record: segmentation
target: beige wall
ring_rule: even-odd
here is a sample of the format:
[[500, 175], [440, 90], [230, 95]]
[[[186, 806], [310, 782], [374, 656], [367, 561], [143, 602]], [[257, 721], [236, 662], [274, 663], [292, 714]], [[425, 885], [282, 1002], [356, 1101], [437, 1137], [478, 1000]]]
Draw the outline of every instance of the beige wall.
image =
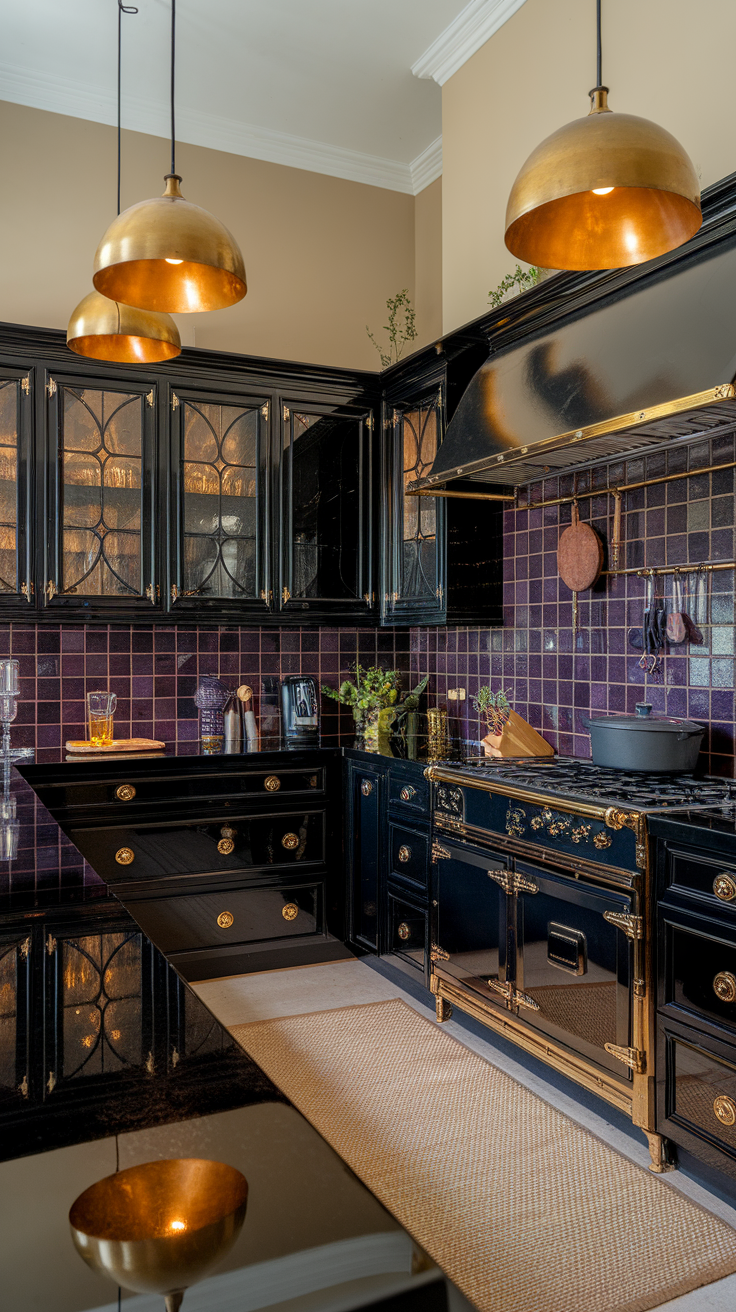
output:
[[[595, 7], [591, 0], [529, 0], [443, 87], [443, 323], [446, 332], [485, 312], [488, 291], [516, 266], [516, 259], [506, 250], [503, 239], [506, 200], [517, 172], [530, 151], [555, 128], [588, 112], [587, 92], [595, 83]], [[704, 187], [736, 170], [736, 129], [734, 125], [733, 52], [736, 45], [736, 4], [731, 0], [710, 0], [697, 6], [692, 0], [617, 0], [603, 5], [603, 82], [611, 88], [610, 107], [655, 119], [679, 139], [692, 158]]]
[[438, 178], [415, 197], [415, 293], [416, 323], [419, 335], [415, 346], [426, 344], [442, 335], [442, 178]]
[[[249, 290], [242, 303], [215, 313], [182, 317], [197, 347], [352, 367], [375, 368], [379, 360], [365, 333], [366, 323], [376, 332], [385, 321], [385, 299], [406, 286], [414, 298], [415, 257], [413, 196], [181, 143], [176, 152], [185, 197], [213, 211], [237, 237], [245, 259]], [[115, 213], [116, 130], [105, 125], [0, 102], [0, 175], [5, 179], [0, 206], [0, 319], [63, 329], [73, 308], [91, 287], [92, 260], [98, 241]], [[161, 193], [169, 162], [168, 145], [163, 139], [127, 131], [123, 135], [123, 206]]]

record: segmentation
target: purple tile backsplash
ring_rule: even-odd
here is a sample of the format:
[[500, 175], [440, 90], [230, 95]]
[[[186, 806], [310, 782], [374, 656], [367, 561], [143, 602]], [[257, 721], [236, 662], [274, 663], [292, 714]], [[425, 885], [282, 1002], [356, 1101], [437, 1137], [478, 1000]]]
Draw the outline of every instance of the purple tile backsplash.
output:
[[[601, 579], [596, 588], [579, 596], [579, 629], [572, 641], [572, 594], [558, 578], [556, 554], [560, 531], [571, 519], [571, 505], [535, 508], [532, 503], [573, 493], [572, 475], [550, 478], [521, 492], [519, 508], [504, 511], [504, 628], [412, 629], [412, 668], [415, 675], [429, 673], [436, 703], [447, 706], [455, 739], [476, 741], [484, 733], [471, 701], [482, 683], [505, 689], [514, 708], [563, 754], [590, 756], [590, 743], [581, 719], [592, 712], [634, 711], [635, 702], [649, 701], [657, 712], [706, 722], [702, 764], [712, 773], [733, 776], [736, 710], [734, 704], [734, 570], [728, 567], [707, 575], [698, 618], [704, 643], [669, 647], [658, 675], [650, 678], [639, 666], [640, 654], [629, 645], [628, 630], [642, 625], [646, 581], [634, 575]], [[734, 435], [727, 435], [581, 472], [575, 490], [582, 492], [692, 470], [686, 478], [626, 493], [623, 506], [621, 568], [734, 560], [734, 469], [699, 474], [704, 466], [734, 461]], [[591, 521], [607, 544], [613, 529], [613, 498], [604, 495], [579, 502], [580, 519]], [[688, 612], [695, 618], [696, 575], [689, 573]], [[661, 576], [660, 589], [671, 599], [673, 576]], [[452, 688], [466, 689], [466, 702], [447, 700]]]

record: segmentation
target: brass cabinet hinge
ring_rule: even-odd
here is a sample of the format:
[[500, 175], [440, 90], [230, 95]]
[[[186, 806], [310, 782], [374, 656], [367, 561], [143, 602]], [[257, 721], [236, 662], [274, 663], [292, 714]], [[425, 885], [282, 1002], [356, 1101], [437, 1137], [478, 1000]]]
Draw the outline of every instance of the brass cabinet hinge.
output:
[[540, 1011], [540, 1006], [533, 998], [519, 990], [516, 990], [511, 982], [502, 982], [495, 979], [488, 979], [487, 984], [490, 989], [502, 995], [505, 999], [509, 1007], [523, 1007], [536, 1011]]
[[57, 941], [55, 937], [49, 934], [47, 938], [46, 945], [47, 954], [50, 956], [56, 951], [57, 945]]
[[271, 589], [266, 590], [261, 588], [260, 594], [261, 600], [270, 605], [272, 602], [273, 597], [273, 593]]
[[155, 1070], [155, 1066], [152, 1051], [149, 1051], [145, 1064], [145, 1068], [148, 1074], [152, 1076]]
[[611, 1043], [605, 1043], [604, 1046], [605, 1051], [615, 1058], [623, 1063], [633, 1071], [637, 1073], [642, 1073], [645, 1068], [644, 1053], [638, 1050], [630, 1047], [617, 1046]]
[[287, 587], [283, 587], [282, 592], [282, 603], [287, 603], [291, 599], [291, 595], [289, 590]]
[[159, 585], [151, 583], [146, 588], [145, 593], [146, 597], [152, 604], [156, 604], [160, 596], [160, 590]]
[[56, 381], [52, 378], [50, 378], [46, 385], [46, 390], [49, 397], [55, 396], [57, 390], [57, 386]]
[[451, 854], [439, 841], [435, 839], [432, 844], [431, 855], [432, 862], [436, 862], [443, 859], [451, 859]]
[[290, 410], [287, 406], [283, 406], [283, 420], [288, 421], [290, 417]]
[[177, 584], [172, 584], [170, 590], [170, 594], [172, 602], [174, 602], [178, 599], [179, 595], [179, 590]]
[[375, 601], [375, 593], [369, 592], [364, 593], [364, 601], [369, 605], [373, 604]]
[[373, 415], [369, 414], [365, 421], [365, 425], [368, 430], [372, 432], [374, 428], [374, 422]]
[[436, 590], [436, 597], [442, 605], [443, 595], [443, 590], [441, 586], [438, 586]]
[[57, 588], [55, 583], [53, 580], [49, 580], [44, 590], [47, 597], [50, 602], [57, 593]]
[[21, 385], [22, 389], [27, 397], [30, 393], [30, 375], [28, 375], [21, 380]]
[[521, 892], [536, 894], [538, 890], [538, 886], [535, 880], [516, 872], [488, 870], [488, 876], [500, 885], [504, 892], [511, 895]]
[[179, 407], [179, 399], [176, 393], [172, 392], [171, 397], [171, 406], [173, 412]]
[[47, 1082], [47, 1089], [48, 1093], [52, 1092], [56, 1084], [56, 1076], [54, 1072], [50, 1070]]
[[269, 415], [269, 403], [266, 403], [261, 407], [260, 412], [261, 415], [264, 419], [268, 419]]
[[154, 404], [154, 389], [151, 389], [146, 395], [146, 401], [149, 407], [153, 408]]
[[24, 1098], [28, 1098], [29, 1094], [29, 1086], [27, 1072], [23, 1078], [22, 1082], [18, 1087], [18, 1091]]
[[438, 944], [432, 944], [430, 951], [430, 958], [432, 962], [443, 961], [449, 961], [450, 957], [448, 953], [443, 950]]
[[610, 911], [605, 911], [602, 918], [622, 931], [626, 936], [632, 940], [642, 939], [644, 935], [643, 918], [629, 914]]
[[180, 1059], [180, 1055], [175, 1046], [172, 1051], [171, 1058], [171, 1063], [172, 1067], [176, 1067]]
[[34, 594], [34, 586], [33, 582], [27, 583], [22, 583], [20, 588], [21, 594], [25, 596], [29, 604], [32, 602], [32, 598]]
[[22, 959], [27, 959], [29, 955], [31, 946], [31, 938], [29, 935], [19, 946], [19, 952]]

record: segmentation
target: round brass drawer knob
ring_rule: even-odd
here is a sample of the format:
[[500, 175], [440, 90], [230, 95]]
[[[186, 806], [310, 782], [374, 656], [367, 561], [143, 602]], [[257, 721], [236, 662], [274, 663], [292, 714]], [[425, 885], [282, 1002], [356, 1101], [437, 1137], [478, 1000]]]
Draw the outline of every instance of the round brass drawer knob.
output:
[[405, 785], [400, 791], [400, 799], [405, 802], [410, 802], [416, 793], [416, 789], [410, 785]]
[[286, 903], [282, 909], [282, 915], [285, 920], [292, 921], [297, 917], [299, 909], [296, 903]]
[[736, 1121], [736, 1103], [733, 1099], [726, 1095], [719, 1095], [715, 1100], [713, 1106], [714, 1113], [719, 1122], [726, 1126], [732, 1126]]
[[409, 925], [403, 922], [398, 925], [397, 931], [398, 937], [403, 941], [408, 940], [411, 936], [411, 931]]
[[405, 863], [410, 861], [412, 855], [410, 847], [406, 845], [401, 845], [398, 851], [398, 858], [400, 862]]
[[118, 786], [115, 792], [115, 796], [119, 801], [126, 802], [133, 800], [136, 795], [136, 788], [129, 784], [123, 784]]
[[264, 783], [264, 787], [267, 791], [272, 792], [278, 791], [281, 786], [280, 778], [274, 775], [266, 777]]
[[736, 1000], [736, 975], [728, 971], [723, 971], [717, 973], [713, 980], [713, 988], [716, 995], [721, 1001], [729, 1003]]
[[217, 842], [217, 846], [218, 852], [223, 855], [228, 855], [233, 852], [235, 844], [231, 838], [223, 838]]
[[122, 847], [116, 852], [115, 857], [116, 862], [121, 865], [129, 865], [135, 860], [135, 853], [128, 847]]
[[722, 872], [714, 878], [713, 885], [713, 891], [717, 897], [721, 900], [729, 902], [736, 898], [736, 880], [732, 875], [727, 872]]
[[291, 851], [295, 850], [299, 844], [299, 840], [297, 835], [293, 833], [286, 833], [281, 840], [282, 845], [286, 850]]
[[363, 795], [367, 797], [371, 794], [373, 790], [373, 786], [372, 782], [368, 780], [364, 780], [361, 784], [361, 791]]
[[217, 925], [222, 929], [226, 929], [232, 926], [234, 922], [234, 917], [232, 913], [228, 911], [222, 911], [217, 917]]

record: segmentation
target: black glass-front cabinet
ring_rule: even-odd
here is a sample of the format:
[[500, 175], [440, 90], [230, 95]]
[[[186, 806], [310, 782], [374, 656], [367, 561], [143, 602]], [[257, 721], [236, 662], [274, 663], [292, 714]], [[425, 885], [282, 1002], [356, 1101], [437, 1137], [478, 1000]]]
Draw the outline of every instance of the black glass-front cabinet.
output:
[[494, 513], [487, 503], [450, 503], [438, 497], [412, 497], [405, 487], [431, 468], [459, 390], [459, 372], [445, 357], [422, 356], [382, 375], [191, 351], [158, 370], [84, 361], [67, 351], [60, 333], [0, 324], [0, 611], [6, 619], [118, 623], [178, 622], [415, 624], [497, 622], [500, 571]]

